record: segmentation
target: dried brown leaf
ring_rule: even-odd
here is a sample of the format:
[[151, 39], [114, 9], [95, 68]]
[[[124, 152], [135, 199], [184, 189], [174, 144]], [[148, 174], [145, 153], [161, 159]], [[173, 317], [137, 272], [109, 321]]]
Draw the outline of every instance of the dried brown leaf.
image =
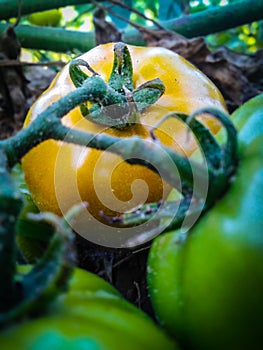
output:
[[149, 46], [160, 46], [171, 50], [179, 54], [191, 62], [207, 75], [218, 87], [221, 91], [226, 100], [230, 112], [231, 112], [250, 98], [258, 94], [263, 91], [263, 50], [259, 51], [255, 54], [251, 55], [237, 53], [225, 47], [221, 47], [217, 50], [211, 51], [208, 47], [204, 38], [200, 37], [188, 39], [174, 32], [163, 30], [154, 30], [142, 29], [141, 32], [145, 40]]

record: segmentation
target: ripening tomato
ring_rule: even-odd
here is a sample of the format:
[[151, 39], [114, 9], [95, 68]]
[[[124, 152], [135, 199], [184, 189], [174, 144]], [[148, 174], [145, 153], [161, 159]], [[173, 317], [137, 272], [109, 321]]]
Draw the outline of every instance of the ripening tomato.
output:
[[[101, 151], [56, 141], [48, 140], [33, 149], [23, 158], [22, 163], [26, 181], [33, 198], [40, 210], [51, 211], [58, 214], [65, 213], [73, 204], [84, 201], [89, 203], [89, 210], [94, 217], [100, 219], [102, 210], [106, 215], [113, 216], [146, 202], [154, 202], [166, 198], [171, 188], [159, 175], [140, 165], [130, 165], [114, 154], [107, 151]], [[158, 47], [139, 47], [127, 45], [133, 67], [132, 82], [134, 89], [155, 78], [159, 78], [163, 83], [165, 90], [161, 97], [153, 104], [141, 112], [138, 122], [124, 129], [106, 126], [86, 119], [82, 114], [80, 108], [76, 108], [62, 118], [63, 125], [97, 134], [104, 133], [123, 138], [138, 136], [152, 142], [148, 131], [169, 112], [173, 111], [186, 113], [190, 113], [199, 108], [206, 106], [212, 106], [226, 111], [225, 103], [221, 94], [212, 82], [201, 72], [183, 58], [169, 50]], [[194, 139], [190, 139], [186, 131], [186, 125], [175, 119], [168, 119], [158, 126], [156, 134], [160, 142], [189, 156], [197, 147]], [[54, 80], [49, 88], [37, 101], [30, 110], [25, 122], [25, 127], [30, 124], [33, 120], [51, 104], [75, 89], [69, 74], [69, 65], [66, 65]], [[96, 47], [79, 57], [87, 62], [107, 83], [110, 78], [112, 71], [114, 55], [114, 44], [110, 43]], [[218, 131], [219, 125], [213, 118], [204, 115], [200, 118], [214, 132]], [[86, 74], [92, 75], [87, 69], [83, 68]], [[128, 89], [123, 88], [123, 93]]]

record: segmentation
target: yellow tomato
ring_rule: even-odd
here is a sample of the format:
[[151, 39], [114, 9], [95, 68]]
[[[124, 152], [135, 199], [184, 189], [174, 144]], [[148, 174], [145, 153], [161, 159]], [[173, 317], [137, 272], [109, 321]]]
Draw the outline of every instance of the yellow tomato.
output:
[[[118, 156], [107, 151], [100, 151], [59, 141], [49, 140], [42, 143], [33, 149], [24, 157], [22, 161], [26, 182], [34, 200], [40, 210], [51, 211], [59, 214], [64, 213], [74, 204], [81, 201], [89, 202], [88, 210], [96, 218], [101, 219], [101, 211], [110, 216], [117, 215], [145, 202], [155, 202], [166, 198], [170, 190], [170, 186], [162, 180], [161, 176], [140, 165], [131, 165], [125, 162]], [[212, 106], [226, 111], [225, 103], [221, 94], [212, 82], [202, 73], [182, 57], [164, 48], [154, 47], [139, 47], [127, 45], [130, 53], [133, 67], [133, 83], [135, 88], [146, 82], [155, 78], [160, 78], [165, 86], [165, 91], [158, 101], [141, 113], [139, 122], [127, 129], [118, 129], [97, 124], [84, 118], [78, 107], [63, 117], [62, 121], [64, 125], [96, 134], [104, 132], [114, 136], [127, 138], [136, 135], [141, 137], [150, 142], [149, 129], [157, 123], [166, 114], [171, 111], [189, 113], [201, 107]], [[38, 99], [29, 112], [25, 122], [25, 127], [31, 122], [52, 103], [76, 88], [69, 77], [69, 65], [66, 65], [57, 76], [47, 91]], [[156, 135], [162, 143], [188, 155], [192, 153], [197, 146], [194, 140], [188, 137], [186, 125], [175, 119], [168, 119], [161, 124], [156, 131]], [[107, 82], [112, 70], [114, 54], [114, 44], [110, 43], [96, 47], [79, 57], [84, 60]], [[200, 118], [214, 133], [219, 129], [218, 123], [212, 118], [204, 115]]]

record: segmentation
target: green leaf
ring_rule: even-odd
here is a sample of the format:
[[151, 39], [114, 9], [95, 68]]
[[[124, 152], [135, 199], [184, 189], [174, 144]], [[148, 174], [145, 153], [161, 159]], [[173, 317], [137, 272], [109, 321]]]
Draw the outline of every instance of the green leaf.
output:
[[147, 9], [151, 11], [154, 15], [156, 18], [158, 15], [158, 2], [156, 1], [148, 0], [144, 0], [143, 2], [144, 4], [144, 8], [145, 6], [144, 10], [144, 12], [146, 8]]

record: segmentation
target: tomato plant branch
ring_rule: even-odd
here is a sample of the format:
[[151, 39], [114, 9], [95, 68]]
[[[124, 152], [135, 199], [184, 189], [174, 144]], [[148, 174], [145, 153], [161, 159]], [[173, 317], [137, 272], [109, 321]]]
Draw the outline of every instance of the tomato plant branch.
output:
[[[195, 118], [203, 113], [207, 113], [220, 121], [223, 126], [227, 134], [225, 146], [219, 151], [220, 156], [218, 156], [219, 163], [217, 165], [217, 160], [215, 160], [216, 163], [214, 164], [215, 168], [222, 168], [225, 173], [231, 174], [233, 168], [236, 168], [238, 160], [238, 150], [237, 135], [237, 131], [230, 118], [218, 109], [210, 108], [206, 108], [206, 107], [194, 112], [186, 121], [191, 127], [192, 131], [199, 136], [198, 138], [199, 142], [202, 142], [204, 150], [210, 150], [211, 145], [213, 136], [209, 138], [208, 135], [208, 130], [204, 132], [204, 136], [200, 137], [199, 135], [200, 131], [192, 128], [193, 120], [196, 124]], [[213, 148], [215, 148], [215, 143], [219, 148], [219, 145], [214, 138]], [[213, 151], [214, 152], [206, 152], [212, 155], [212, 154], [216, 156], [217, 152]], [[201, 126], [199, 124], [199, 129]]]
[[[54, 232], [46, 251], [43, 256], [27, 274], [18, 276], [16, 269], [16, 242], [17, 220], [23, 205], [22, 196], [14, 184], [13, 179], [10, 174], [10, 170], [4, 149], [0, 146], [0, 179], [1, 183], [0, 192], [0, 245], [1, 249], [0, 260], [0, 267], [1, 271], [0, 278], [0, 327], [3, 327], [10, 322], [24, 315], [41, 310], [62, 291], [66, 289], [70, 274], [75, 262], [75, 254], [72, 248], [72, 243], [73, 235], [65, 219], [56, 217], [54, 214], [48, 213], [39, 214], [40, 218], [36, 217], [30, 218], [33, 220], [44, 220], [53, 226]], [[76, 212], [76, 207], [71, 210]]]
[[203, 36], [236, 27], [245, 24], [260, 20], [263, 18], [263, 1], [240, 0], [221, 7], [212, 7], [207, 10], [187, 16], [183, 16], [179, 18], [166, 21], [162, 23], [165, 28], [179, 33], [187, 37], [192, 37]]
[[[33, 0], [35, 1], [27, 0], [23, 0], [22, 9], [22, 15], [30, 14], [35, 12], [53, 9], [56, 8], [65, 7], [71, 5], [84, 5], [90, 2], [87, 0]], [[17, 16], [17, 0], [0, 0], [1, 12], [0, 19], [8, 19]], [[100, 1], [102, 0], [97, 0]]]
[[[208, 186], [206, 198], [198, 197], [193, 198], [193, 192], [189, 191], [192, 187], [186, 184], [185, 192], [181, 191], [184, 197], [176, 202], [167, 202], [160, 208], [160, 203], [149, 203], [138, 208], [131, 212], [127, 212], [120, 216], [111, 218], [105, 218], [109, 221], [121, 225], [137, 225], [149, 220], [157, 220], [163, 218], [172, 218], [172, 222], [164, 229], [166, 230], [178, 228], [186, 216], [196, 215], [197, 212], [204, 212], [212, 206], [226, 191], [230, 184], [231, 178], [236, 171], [238, 164], [238, 145], [237, 130], [229, 118], [221, 111], [215, 108], [207, 107], [194, 112], [189, 116], [183, 114], [169, 113], [155, 126], [158, 127], [163, 122], [169, 118], [178, 118], [187, 123], [199, 143], [199, 147], [203, 151], [205, 160], [208, 168]], [[205, 126], [200, 123], [196, 118], [203, 113], [207, 113], [220, 121], [226, 133], [226, 142], [221, 146], [216, 139]], [[199, 183], [201, 189], [203, 185], [198, 176], [196, 179]], [[178, 205], [176, 216], [174, 216], [174, 206]], [[196, 202], [194, 206], [190, 207], [192, 199]], [[137, 239], [141, 240], [145, 236], [143, 235]], [[195, 169], [193, 166], [193, 174], [195, 174]], [[153, 137], [155, 137], [153, 129]], [[149, 235], [152, 233], [144, 233]]]
[[[18, 25], [15, 29], [16, 34], [22, 47], [26, 48], [39, 49], [44, 49], [59, 52], [68, 52], [71, 50], [77, 49], [83, 52], [87, 51], [95, 46], [95, 40], [93, 32], [84, 32], [71, 30], [67, 30], [62, 28], [54, 28], [48, 27], [34, 26], [34, 29], [32, 31], [32, 26], [28, 25]], [[8, 27], [8, 24], [0, 23], [0, 34], [6, 31]]]
[[[193, 171], [197, 180], [197, 177], [201, 183], [204, 177], [204, 170], [201, 164], [191, 161], [186, 157], [169, 148], [162, 145], [157, 141], [146, 141], [137, 136], [131, 137], [126, 139], [110, 136], [106, 134], [94, 134], [64, 127], [63, 125], [58, 125], [56, 130], [51, 138], [58, 140], [62, 140], [71, 143], [101, 150], [108, 150], [113, 153], [117, 154], [123, 158], [130, 164], [138, 164], [146, 167], [153, 171], [157, 172], [157, 169], [162, 172], [163, 178], [175, 188], [180, 188], [181, 180], [182, 179], [191, 186], [193, 185]], [[173, 162], [167, 162], [163, 160], [164, 153]], [[180, 176], [178, 177], [174, 170], [174, 165], [175, 163]]]
[[0, 148], [0, 208], [0, 266], [1, 270], [0, 277], [0, 313], [5, 311], [10, 308], [15, 299], [15, 282], [13, 278], [15, 271], [16, 256], [15, 239], [15, 232], [16, 220], [22, 207], [22, 198], [19, 192], [15, 187], [11, 177], [9, 173], [9, 169], [6, 155], [4, 151]]
[[[149, 220], [155, 220], [159, 223], [156, 225], [161, 225], [159, 220], [168, 218], [169, 219], [173, 218], [170, 224], [166, 228], [165, 226], [165, 231], [177, 228], [181, 225], [187, 213], [188, 216], [204, 210], [204, 206], [202, 201], [196, 205], [193, 212], [188, 211], [191, 201], [191, 197], [188, 197], [186, 200], [170, 201], [163, 203], [159, 202], [153, 203], [148, 203], [140, 206], [134, 209], [133, 211], [125, 213], [123, 215], [116, 217], [108, 217], [104, 216], [105, 220], [113, 224], [117, 224], [121, 226], [136, 225], [146, 222]], [[176, 217], [175, 214], [175, 208], [178, 208], [176, 212]]]
[[[34, 312], [45, 309], [46, 305], [50, 303], [59, 293], [67, 290], [68, 286], [69, 278], [75, 265], [75, 254], [73, 242], [73, 234], [67, 222], [64, 218], [59, 218], [55, 215], [51, 213], [41, 213], [39, 214], [32, 214], [31, 220], [36, 221], [40, 220], [49, 223], [53, 228], [53, 235], [47, 248], [44, 254], [28, 273], [24, 275], [20, 282], [20, 286], [23, 291], [23, 299], [18, 303], [16, 308], [12, 309], [10, 312], [3, 316], [3, 320], [16, 318], [29, 313]], [[74, 212], [78, 209], [73, 206], [72, 211]], [[0, 326], [2, 320], [0, 316]], [[37, 286], [37, 292], [34, 287]]]
[[[263, 18], [263, 1], [253, 1], [253, 5], [250, 0], [243, 0], [224, 6], [218, 7], [214, 7], [196, 14], [186, 15], [176, 19], [160, 22], [163, 27], [169, 30], [177, 32], [187, 37], [193, 37], [206, 35], [256, 21]], [[33, 31], [31, 26], [18, 25], [15, 30], [22, 46], [26, 48], [43, 49], [64, 52], [71, 50], [77, 49], [81, 51], [86, 51], [94, 47], [95, 43], [94, 33], [90, 32], [87, 33], [78, 31], [67, 30], [60, 28], [39, 27], [35, 26]], [[37, 8], [37, 10], [64, 6], [68, 4], [87, 3], [84, 1], [53, 1], [53, 6], [49, 7], [51, 1], [32, 2], [28, 0], [23, 4], [23, 11], [30, 11], [34, 12], [33, 9]], [[136, 29], [128, 29], [124, 31], [123, 39], [126, 43], [140, 45], [146, 44], [141, 33]], [[17, 16], [16, 0], [6, 0], [1, 2], [6, 6], [2, 6], [0, 18], [5, 19]], [[0, 33], [6, 30], [7, 24], [0, 23]], [[37, 2], [38, 7], [34, 7]], [[156, 27], [148, 27], [153, 29]]]

